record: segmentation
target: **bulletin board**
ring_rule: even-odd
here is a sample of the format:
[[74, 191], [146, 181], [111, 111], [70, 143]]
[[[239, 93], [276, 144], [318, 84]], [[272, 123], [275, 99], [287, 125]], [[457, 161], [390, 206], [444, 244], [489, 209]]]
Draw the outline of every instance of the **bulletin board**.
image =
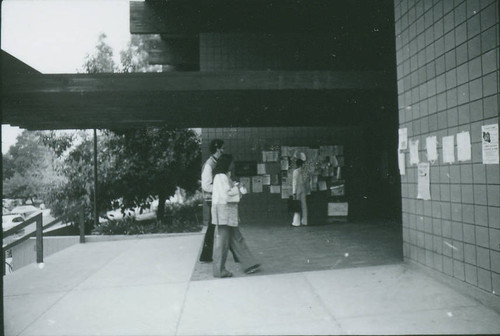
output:
[[[292, 181], [293, 171], [297, 167], [296, 162], [301, 152], [307, 156], [304, 168], [306, 179], [309, 183], [308, 194], [315, 193], [323, 193], [328, 199], [328, 206], [325, 210], [327, 217], [345, 217], [348, 213], [348, 205], [345, 199], [345, 190], [344, 170], [345, 164], [343, 145], [324, 145], [316, 148], [301, 146], [276, 146], [271, 150], [263, 150], [260, 160], [252, 162], [243, 162], [239, 165], [245, 168], [239, 170], [237, 162], [235, 174], [241, 185], [245, 186], [250, 193], [263, 193], [278, 194], [283, 200], [287, 200], [292, 194]], [[256, 172], [252, 176], [249, 172]]]

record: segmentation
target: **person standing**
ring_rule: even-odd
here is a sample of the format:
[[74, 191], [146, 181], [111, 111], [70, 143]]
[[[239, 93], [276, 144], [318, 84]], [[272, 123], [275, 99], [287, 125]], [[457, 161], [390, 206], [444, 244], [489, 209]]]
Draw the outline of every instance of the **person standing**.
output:
[[238, 207], [241, 196], [246, 193], [246, 188], [238, 186], [238, 183], [233, 182], [231, 178], [231, 172], [234, 166], [232, 155], [224, 154], [221, 155], [213, 172], [214, 176], [213, 183], [212, 206], [212, 220], [216, 227], [213, 272], [214, 277], [231, 277], [233, 274], [225, 268], [228, 251], [231, 247], [233, 253], [239, 259], [243, 269], [246, 274], [254, 273], [259, 270], [260, 264], [258, 264], [249, 250], [243, 237], [239, 229], [239, 216]]
[[304, 169], [304, 166], [306, 159], [305, 153], [300, 152], [296, 161], [297, 168], [293, 171], [292, 182], [292, 190], [293, 198], [300, 201], [301, 205], [301, 212], [295, 212], [293, 219], [292, 226], [308, 225], [307, 216], [308, 218], [307, 203], [306, 197], [307, 195], [308, 181], [306, 173]]
[[[208, 226], [205, 235], [201, 254], [199, 258], [200, 262], [212, 262], [213, 252], [213, 244], [214, 240], [215, 226], [212, 222], [211, 209], [211, 205], [213, 185], [213, 170], [217, 163], [218, 158], [224, 153], [224, 141], [220, 139], [213, 139], [209, 146], [210, 156], [204, 164], [202, 168], [201, 183], [203, 198], [209, 209], [208, 220]], [[237, 263], [237, 259], [235, 256], [235, 260]]]

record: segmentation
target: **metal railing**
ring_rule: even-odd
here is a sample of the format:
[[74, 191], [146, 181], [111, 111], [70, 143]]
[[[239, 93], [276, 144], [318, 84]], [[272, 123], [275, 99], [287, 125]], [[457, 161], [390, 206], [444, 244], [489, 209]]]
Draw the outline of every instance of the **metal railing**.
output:
[[[43, 231], [68, 218], [78, 213], [79, 217], [79, 225], [80, 243], [85, 243], [84, 206], [79, 205], [45, 225], [43, 225], [43, 219], [42, 212], [33, 217], [3, 232], [3, 239], [13, 235], [32, 223], [36, 223], [36, 230], [27, 234], [16, 240], [6, 245], [2, 245], [2, 264], [5, 265], [5, 253], [10, 249], [24, 242], [32, 237], [36, 236], [36, 263], [43, 263]], [[5, 275], [5, 266], [3, 268], [3, 275]]]

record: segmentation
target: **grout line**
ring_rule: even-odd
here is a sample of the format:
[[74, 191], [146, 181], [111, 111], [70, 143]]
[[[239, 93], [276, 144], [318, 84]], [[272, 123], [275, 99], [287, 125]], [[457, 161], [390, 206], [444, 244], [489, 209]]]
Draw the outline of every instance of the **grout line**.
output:
[[305, 281], [309, 287], [313, 294], [320, 303], [320, 304], [330, 317], [335, 324], [341, 331], [342, 333], [346, 333], [346, 332], [340, 322], [330, 311], [319, 294], [317, 292], [312, 284], [309, 279], [307, 273], [302, 274], [303, 278], [304, 276]]

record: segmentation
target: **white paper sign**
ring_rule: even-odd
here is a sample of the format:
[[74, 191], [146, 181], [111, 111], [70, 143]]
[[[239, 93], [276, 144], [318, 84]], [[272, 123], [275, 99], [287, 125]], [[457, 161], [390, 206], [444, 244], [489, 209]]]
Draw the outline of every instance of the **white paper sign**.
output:
[[411, 140], [409, 145], [410, 149], [410, 164], [418, 164], [419, 162], [419, 154], [418, 150], [419, 146], [419, 140], [417, 139], [413, 140]]
[[493, 124], [489, 125], [482, 125], [482, 148], [483, 164], [499, 164], [499, 139], [498, 124]]
[[263, 191], [263, 183], [262, 185], [263, 180], [262, 176], [253, 176], [252, 179], [252, 192], [254, 193], [258, 193]]
[[430, 177], [429, 179], [430, 164], [427, 162], [423, 162], [418, 164], [418, 191], [417, 198], [420, 199], [426, 200], [430, 200]]
[[401, 150], [406, 150], [407, 148], [408, 139], [407, 138], [407, 128], [400, 128], [398, 134], [399, 132], [399, 136], [398, 149]]
[[328, 203], [328, 216], [347, 216], [348, 214], [348, 203], [335, 203], [331, 202], [333, 203]]
[[263, 163], [258, 163], [257, 166], [257, 174], [266, 174], [266, 165]]
[[426, 138], [426, 145], [427, 155], [428, 161], [433, 162], [437, 160], [438, 159], [437, 144], [437, 137], [435, 136], [431, 136]]
[[470, 133], [468, 132], [462, 132], [458, 134], [457, 135], [457, 160], [460, 161], [466, 161], [471, 160], [471, 148]]
[[270, 188], [270, 193], [275, 194], [279, 194], [281, 191], [281, 187], [278, 185], [271, 185]]
[[444, 136], [442, 140], [443, 144], [443, 162], [446, 163], [451, 163], [455, 162], [454, 147], [454, 136], [446, 136], [445, 138]]
[[398, 162], [400, 175], [405, 175], [405, 153], [403, 152], [398, 152]]

